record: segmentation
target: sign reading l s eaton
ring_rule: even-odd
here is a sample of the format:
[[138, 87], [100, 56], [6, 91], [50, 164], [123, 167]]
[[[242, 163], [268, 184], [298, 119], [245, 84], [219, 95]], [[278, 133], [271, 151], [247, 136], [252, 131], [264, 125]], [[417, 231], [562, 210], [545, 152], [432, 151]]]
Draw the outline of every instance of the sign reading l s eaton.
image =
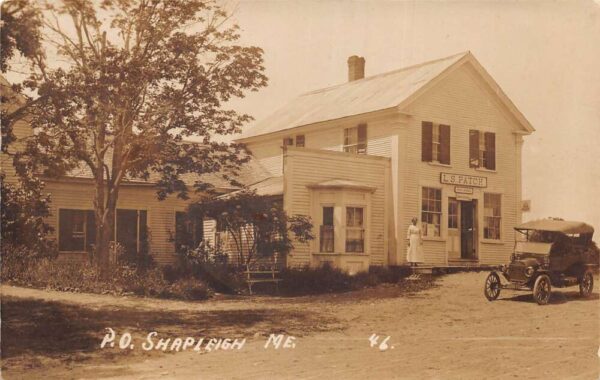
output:
[[483, 188], [487, 187], [487, 178], [485, 177], [474, 176], [454, 174], [448, 173], [440, 173], [440, 182], [443, 184], [462, 186], [480, 187]]

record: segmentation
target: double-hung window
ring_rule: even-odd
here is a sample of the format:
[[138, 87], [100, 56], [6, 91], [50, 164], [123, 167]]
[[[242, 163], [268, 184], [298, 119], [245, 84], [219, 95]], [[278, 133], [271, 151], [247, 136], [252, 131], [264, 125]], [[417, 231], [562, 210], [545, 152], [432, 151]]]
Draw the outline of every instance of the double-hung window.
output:
[[361, 154], [367, 154], [367, 124], [360, 124], [359, 126], [344, 129], [344, 140], [343, 151], [348, 153]]
[[70, 252], [77, 252], [90, 251], [95, 241], [95, 222], [94, 211], [90, 210], [59, 209], [59, 251]]
[[450, 126], [448, 125], [434, 123], [427, 121], [422, 121], [422, 162], [431, 162], [450, 165]]
[[422, 187], [422, 194], [421, 218], [422, 226], [422, 232], [423, 236], [432, 237], [440, 237], [440, 230], [442, 213], [441, 190], [436, 188]]
[[484, 238], [487, 239], [500, 240], [501, 236], [501, 194], [484, 193]]
[[364, 224], [364, 209], [361, 207], [346, 207], [346, 252], [357, 253], [364, 253], [364, 248], [365, 233]]
[[176, 214], [176, 222], [175, 237], [176, 251], [180, 252], [186, 249], [195, 249], [203, 239], [203, 219], [198, 216], [191, 216], [186, 212], [178, 212]]
[[334, 207], [330, 206], [322, 207], [322, 223], [320, 227], [320, 252], [329, 253], [334, 252], [334, 238], [335, 234], [334, 219]]
[[284, 147], [291, 146], [301, 147], [305, 147], [305, 135], [296, 135], [294, 139], [294, 137], [284, 137], [282, 143]]
[[489, 132], [484, 132], [476, 130], [469, 130], [469, 166], [473, 168], [484, 168], [490, 170], [496, 170], [496, 156], [495, 137], [495, 133]]

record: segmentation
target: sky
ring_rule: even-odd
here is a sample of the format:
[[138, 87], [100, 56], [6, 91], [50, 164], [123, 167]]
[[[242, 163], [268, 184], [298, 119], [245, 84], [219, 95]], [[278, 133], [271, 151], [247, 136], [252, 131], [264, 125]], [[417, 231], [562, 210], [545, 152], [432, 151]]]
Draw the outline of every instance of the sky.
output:
[[259, 0], [225, 0], [227, 9], [234, 9], [233, 21], [241, 27], [241, 43], [259, 46], [264, 50], [265, 66], [269, 82], [268, 87], [230, 104], [237, 110], [251, 114], [259, 121], [298, 95], [305, 92], [347, 82], [347, 58], [353, 54], [366, 58], [366, 76], [373, 75], [470, 50], [536, 129], [536, 133], [526, 137], [523, 152], [523, 198], [531, 200], [531, 211], [523, 215], [525, 220], [552, 216], [585, 221], [593, 225], [600, 232], [600, 172], [600, 82], [600, 0], [576, 1], [477, 1], [471, 2], [443, 1]]
[[549, 1], [479, 2], [320, 1], [241, 1], [235, 4], [235, 19], [241, 27], [242, 42], [264, 48], [266, 73], [269, 78], [269, 86], [235, 103], [236, 108], [261, 119], [301, 93], [345, 82], [347, 78], [347, 58], [355, 54], [366, 58], [366, 77], [464, 51], [470, 50], [536, 129], [536, 133], [526, 137], [523, 152], [523, 198], [531, 200], [531, 211], [523, 215], [525, 220], [552, 216], [589, 222], [600, 231], [600, 94], [600, 2], [588, 1], [553, 2]]

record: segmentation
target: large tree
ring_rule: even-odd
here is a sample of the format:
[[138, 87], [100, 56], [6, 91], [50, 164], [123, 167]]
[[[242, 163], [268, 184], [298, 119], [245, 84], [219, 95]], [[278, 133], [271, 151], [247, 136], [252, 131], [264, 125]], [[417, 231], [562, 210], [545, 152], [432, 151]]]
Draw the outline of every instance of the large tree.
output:
[[[208, 0], [107, 0], [92, 2], [85, 0], [49, 1], [43, 12], [43, 26], [48, 33], [45, 47], [55, 46], [58, 56], [55, 66], [33, 59], [33, 74], [25, 83], [37, 96], [37, 101], [27, 109], [35, 134], [27, 144], [27, 151], [18, 159], [42, 170], [46, 176], [60, 176], [77, 167], [86, 166], [93, 178], [96, 227], [96, 257], [101, 268], [109, 268], [109, 245], [120, 187], [128, 178], [156, 179], [159, 199], [173, 193], [185, 199], [190, 192], [181, 176], [190, 173], [232, 173], [248, 159], [241, 146], [213, 141], [214, 136], [237, 132], [252, 117], [227, 108], [227, 102], [234, 97], [243, 97], [247, 91], [255, 91], [266, 85], [261, 48], [240, 45], [238, 29], [226, 11], [215, 2]], [[201, 143], [186, 143], [186, 137], [200, 138]], [[197, 180], [196, 189], [205, 189], [207, 185]]]

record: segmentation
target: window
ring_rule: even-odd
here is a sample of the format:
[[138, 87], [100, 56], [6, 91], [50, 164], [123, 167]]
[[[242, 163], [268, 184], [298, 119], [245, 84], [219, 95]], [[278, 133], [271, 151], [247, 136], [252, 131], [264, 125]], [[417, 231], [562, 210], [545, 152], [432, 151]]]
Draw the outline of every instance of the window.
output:
[[322, 223], [320, 227], [320, 252], [334, 252], [334, 207], [327, 206], [322, 208]]
[[294, 138], [292, 137], [287, 137], [283, 139], [283, 145], [284, 147], [289, 146], [293, 146], [294, 144]]
[[343, 151], [345, 152], [357, 154], [367, 154], [367, 124], [361, 124], [356, 127], [348, 128], [344, 129], [344, 142]]
[[436, 162], [448, 165], [450, 164], [450, 126], [442, 124], [435, 124], [431, 122], [424, 121], [422, 124], [422, 162]]
[[198, 216], [191, 216], [185, 212], [176, 212], [176, 218], [175, 239], [176, 251], [180, 252], [186, 248], [196, 248], [203, 239], [203, 219]]
[[500, 240], [501, 236], [501, 194], [484, 193], [484, 238], [489, 239]]
[[459, 228], [458, 227], [458, 202], [457, 200], [453, 198], [449, 198], [448, 205], [448, 228], [455, 229]]
[[117, 209], [116, 222], [115, 228], [116, 234], [116, 241], [123, 246], [127, 254], [132, 255], [142, 252], [147, 252], [147, 212], [144, 210], [122, 209]]
[[94, 211], [88, 210], [60, 209], [59, 212], [59, 250], [67, 252], [77, 252], [90, 251], [95, 241], [95, 222]]
[[363, 208], [355, 207], [346, 207], [346, 252], [359, 253], [364, 253], [364, 238], [365, 232], [364, 227]]
[[479, 130], [470, 130], [469, 135], [469, 147], [470, 145], [469, 154], [470, 157], [469, 162], [469, 166], [473, 168], [484, 168], [490, 170], [496, 170], [495, 149], [495, 133], [478, 131]]
[[421, 216], [422, 228], [422, 232], [423, 236], [432, 237], [440, 237], [441, 205], [441, 189], [423, 187], [422, 192], [422, 212]]
[[305, 147], [305, 136], [303, 135], [297, 135], [296, 138], [296, 147]]

